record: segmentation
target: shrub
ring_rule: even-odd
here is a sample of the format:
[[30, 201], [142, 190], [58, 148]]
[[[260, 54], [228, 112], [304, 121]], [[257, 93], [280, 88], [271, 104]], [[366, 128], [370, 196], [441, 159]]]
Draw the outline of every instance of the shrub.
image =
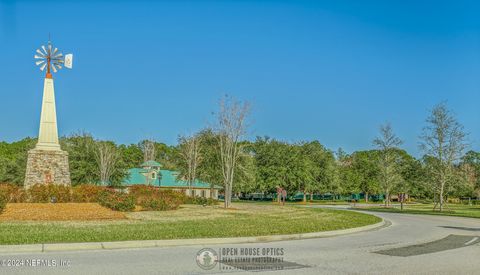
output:
[[141, 206], [143, 210], [158, 211], [171, 210], [178, 209], [179, 205], [183, 203], [186, 199], [183, 193], [171, 190], [160, 190], [158, 187], [142, 185], [136, 185], [129, 188], [129, 193], [134, 197], [137, 204]]
[[133, 195], [136, 199], [140, 198], [147, 197], [151, 196], [157, 193], [158, 189], [157, 187], [145, 185], [133, 185], [128, 188], [128, 192]]
[[187, 198], [185, 194], [181, 192], [172, 190], [164, 190], [160, 191], [160, 197], [165, 203], [168, 207], [164, 210], [171, 210], [178, 209], [179, 206], [186, 201]]
[[125, 193], [109, 189], [105, 189], [100, 191], [98, 196], [98, 200], [99, 204], [105, 207], [109, 208], [113, 210], [126, 212], [127, 211], [133, 211], [135, 207], [135, 199], [132, 195]]
[[161, 190], [160, 192], [163, 199], [170, 203], [170, 204], [175, 205], [174, 209], [178, 208], [179, 205], [185, 203], [187, 199], [187, 197], [183, 192], [171, 190]]
[[218, 201], [214, 199], [195, 196], [196, 197], [188, 197], [185, 203], [188, 204], [205, 205], [213, 205], [217, 204]]
[[99, 196], [100, 192], [106, 189], [106, 187], [89, 184], [83, 184], [72, 188], [72, 201], [75, 202], [98, 202], [99, 200]]
[[0, 184], [0, 192], [5, 194], [8, 203], [9, 202], [16, 203], [25, 202], [27, 199], [27, 195], [24, 189], [19, 186], [5, 183], [6, 184]]
[[5, 208], [8, 201], [9, 200], [8, 195], [6, 192], [2, 191], [0, 191], [0, 213], [2, 213]]
[[154, 196], [150, 197], [148, 197], [143, 199], [139, 204], [142, 208], [142, 210], [149, 211], [163, 211], [177, 209], [166, 201], [158, 197]]
[[28, 189], [27, 192], [29, 198], [29, 202], [40, 203], [44, 203], [51, 202], [54, 197], [56, 202], [62, 203], [66, 202], [70, 202], [72, 197], [72, 191], [70, 186], [53, 184], [35, 184]]

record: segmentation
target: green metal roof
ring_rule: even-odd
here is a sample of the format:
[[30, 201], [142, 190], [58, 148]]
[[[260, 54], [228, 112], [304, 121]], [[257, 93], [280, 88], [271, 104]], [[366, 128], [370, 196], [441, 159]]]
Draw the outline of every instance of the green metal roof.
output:
[[159, 163], [153, 160], [149, 160], [151, 161], [147, 161], [141, 164], [141, 167], [159, 167], [163, 166]]
[[[178, 187], [182, 187], [186, 188], [189, 186], [187, 182], [183, 180], [177, 179], [178, 172], [169, 170], [160, 170], [161, 179], [158, 178], [149, 183], [152, 185], [163, 187], [171, 187], [173, 188]], [[146, 177], [141, 173], [154, 172], [149, 170], [140, 168], [133, 168], [128, 170], [128, 176], [123, 180], [122, 184], [127, 185], [135, 185], [148, 184]], [[197, 180], [193, 183], [192, 187], [197, 188], [210, 188], [210, 185], [211, 184]], [[214, 186], [215, 189], [221, 189], [222, 187], [218, 186]]]

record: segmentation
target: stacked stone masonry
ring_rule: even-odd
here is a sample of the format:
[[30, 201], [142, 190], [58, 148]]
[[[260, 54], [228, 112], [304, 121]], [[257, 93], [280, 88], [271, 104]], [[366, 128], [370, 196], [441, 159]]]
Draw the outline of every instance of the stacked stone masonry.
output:
[[54, 184], [71, 185], [68, 157], [68, 153], [60, 150], [41, 150], [33, 149], [28, 152], [27, 169], [25, 179], [25, 187], [27, 188], [35, 184], [45, 184], [49, 183]]

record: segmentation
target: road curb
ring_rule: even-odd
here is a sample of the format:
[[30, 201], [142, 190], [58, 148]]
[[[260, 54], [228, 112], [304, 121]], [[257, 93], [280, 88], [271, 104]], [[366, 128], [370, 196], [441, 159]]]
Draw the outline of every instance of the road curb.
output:
[[268, 242], [307, 239], [312, 238], [321, 238], [338, 236], [374, 230], [391, 225], [383, 217], [381, 222], [375, 224], [354, 228], [330, 231], [295, 234], [248, 237], [224, 238], [179, 239], [169, 240], [150, 240], [128, 241], [104, 242], [80, 243], [66, 243], [44, 244], [12, 245], [0, 245], [0, 254], [7, 253], [20, 253], [43, 252], [73, 251], [94, 250], [109, 250], [135, 248], [167, 247], [180, 246], [209, 245]]

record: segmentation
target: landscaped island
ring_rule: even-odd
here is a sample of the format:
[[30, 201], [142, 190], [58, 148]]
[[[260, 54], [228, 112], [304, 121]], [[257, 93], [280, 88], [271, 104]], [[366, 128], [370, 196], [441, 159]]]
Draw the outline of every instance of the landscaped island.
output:
[[[70, 221], [0, 221], [0, 244], [24, 244], [47, 243], [76, 242], [92, 242], [137, 240], [206, 238], [277, 235], [336, 230], [363, 226], [380, 222], [380, 218], [367, 214], [345, 211], [287, 206], [245, 203], [233, 203], [233, 209], [225, 209], [220, 206], [182, 205], [178, 210], [164, 211], [149, 211], [125, 212], [125, 218], [120, 217], [116, 220]], [[73, 205], [88, 205], [79, 203], [67, 203], [63, 207], [76, 207]], [[9, 203], [6, 210], [0, 217], [9, 213]], [[43, 205], [62, 205], [59, 203]], [[122, 212], [111, 211], [117, 214]]]

